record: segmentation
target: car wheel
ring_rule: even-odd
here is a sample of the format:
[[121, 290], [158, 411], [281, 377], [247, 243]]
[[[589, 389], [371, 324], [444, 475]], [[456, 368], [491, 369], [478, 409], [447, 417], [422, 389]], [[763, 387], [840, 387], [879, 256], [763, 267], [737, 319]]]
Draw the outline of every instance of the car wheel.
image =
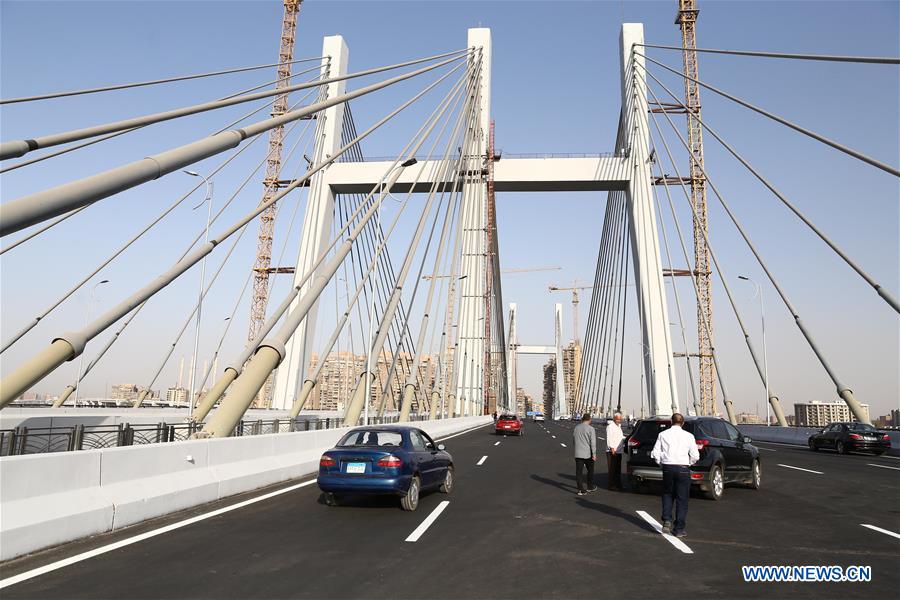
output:
[[761, 482], [761, 465], [759, 460], [755, 459], [752, 464], [751, 469], [751, 480], [749, 486], [752, 489], [759, 489]]
[[419, 501], [420, 482], [418, 476], [414, 476], [411, 480], [408, 491], [406, 493], [401, 499], [401, 507], [407, 511], [416, 511]]
[[339, 506], [338, 497], [333, 493], [323, 493], [324, 501], [327, 506], [334, 507]]
[[441, 493], [450, 494], [452, 490], [454, 482], [453, 477], [453, 468], [451, 465], [446, 471], [444, 480], [439, 489]]
[[808, 445], [811, 451], [818, 451], [818, 448], [813, 438], [808, 439]]
[[838, 441], [836, 445], [836, 449], [837, 453], [842, 454], [846, 454], [847, 450], [843, 441]]
[[724, 478], [721, 466], [717, 464], [715, 464], [710, 473], [710, 490], [705, 492], [707, 499], [717, 501], [722, 499], [724, 492]]

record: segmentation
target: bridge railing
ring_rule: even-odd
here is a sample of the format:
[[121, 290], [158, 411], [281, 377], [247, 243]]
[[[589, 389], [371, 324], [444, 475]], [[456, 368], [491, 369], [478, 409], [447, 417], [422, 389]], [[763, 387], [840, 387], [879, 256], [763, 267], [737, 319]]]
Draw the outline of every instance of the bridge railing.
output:
[[[24, 426], [8, 429], [0, 429], [0, 456], [50, 453], [184, 441], [203, 428], [204, 422], [192, 422], [174, 423], [160, 422], [155, 424], [81, 425], [28, 428]], [[321, 418], [300, 416], [294, 419], [242, 420], [234, 430], [234, 437], [333, 429], [343, 427], [343, 419], [338, 417]], [[369, 418], [370, 425], [379, 425], [397, 423], [399, 419], [398, 415]], [[410, 415], [410, 422], [426, 420], [428, 415]]]

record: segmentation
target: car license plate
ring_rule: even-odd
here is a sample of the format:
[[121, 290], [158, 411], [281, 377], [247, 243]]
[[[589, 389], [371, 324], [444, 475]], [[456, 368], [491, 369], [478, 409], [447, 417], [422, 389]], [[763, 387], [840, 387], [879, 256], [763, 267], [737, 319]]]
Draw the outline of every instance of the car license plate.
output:
[[867, 436], [863, 438], [865, 442], [866, 441], [876, 441], [876, 438]]
[[511, 428], [511, 426], [509, 425], [504, 425], [503, 427], [507, 429]]
[[346, 467], [346, 473], [355, 473], [359, 474], [361, 473], [365, 473], [366, 469], [365, 463], [348, 463]]

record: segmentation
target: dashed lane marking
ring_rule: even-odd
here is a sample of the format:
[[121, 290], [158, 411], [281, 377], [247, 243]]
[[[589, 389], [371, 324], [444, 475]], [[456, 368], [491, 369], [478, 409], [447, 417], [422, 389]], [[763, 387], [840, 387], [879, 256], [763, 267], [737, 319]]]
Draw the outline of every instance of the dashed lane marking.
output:
[[245, 507], [261, 501], [311, 485], [316, 482], [316, 478], [294, 485], [290, 486], [193, 517], [131, 537], [36, 568], [5, 579], [0, 580], [0, 589], [10, 586], [91, 558], [189, 525]]
[[900, 470], [900, 468], [872, 463], [867, 463], [868, 466], [871, 466], [886, 469], [896, 470]]
[[900, 539], [900, 534], [869, 524], [861, 524], [861, 526], [868, 528], [875, 531]]
[[637, 514], [639, 515], [659, 533], [676, 548], [687, 554], [693, 554], [692, 549], [685, 544], [681, 539], [669, 534], [663, 533], [661, 524], [652, 517], [646, 512], [638, 509]]
[[502, 442], [498, 441], [496, 442], [495, 442], [494, 446], [496, 446], [500, 445], [500, 443]]
[[779, 463], [778, 466], [791, 469], [807, 472], [815, 474], [823, 475], [824, 473], [819, 471], [807, 469], [789, 465]]
[[475, 464], [478, 466], [482, 465], [486, 460], [488, 457], [489, 456], [485, 455]]
[[554, 435], [551, 437], [554, 439], [556, 439], [556, 436]]
[[441, 502], [417, 528], [406, 538], [405, 542], [416, 542], [427, 530], [435, 521], [450, 503], [446, 500]]
[[562, 443], [559, 444], [563, 447], [566, 447], [566, 444]]

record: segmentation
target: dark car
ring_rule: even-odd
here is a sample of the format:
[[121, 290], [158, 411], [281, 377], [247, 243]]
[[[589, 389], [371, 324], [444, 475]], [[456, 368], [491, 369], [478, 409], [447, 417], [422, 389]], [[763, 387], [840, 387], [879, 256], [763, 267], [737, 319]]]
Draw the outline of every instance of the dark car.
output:
[[520, 436], [524, 435], [524, 423], [517, 415], [511, 414], [506, 414], [499, 416], [495, 424], [495, 433], [499, 435], [510, 435], [514, 434]]
[[830, 424], [818, 433], [809, 437], [808, 442], [809, 448], [814, 451], [824, 448], [835, 449], [839, 454], [844, 454], [850, 451], [871, 452], [880, 455], [885, 453], [891, 448], [891, 440], [889, 435], [878, 431], [871, 425], [852, 422], [840, 422]]
[[[711, 500], [721, 500], [726, 484], [741, 483], [755, 489], [759, 489], [761, 477], [761, 463], [758, 449], [750, 444], [751, 439], [742, 435], [731, 423], [716, 417], [685, 417], [684, 430], [695, 435], [700, 458], [691, 468], [692, 485], [698, 487]], [[662, 481], [661, 467], [649, 456], [661, 431], [671, 427], [671, 419], [663, 417], [639, 420], [632, 433], [626, 438], [627, 472], [633, 489], [640, 490], [647, 481]]]
[[421, 491], [439, 488], [441, 492], [450, 494], [453, 486], [453, 458], [445, 450], [443, 445], [438, 445], [423, 431], [417, 428], [396, 426], [357, 427], [346, 434], [335, 447], [325, 452], [320, 459], [318, 486], [324, 492], [326, 504], [336, 507], [344, 494], [375, 494], [400, 496], [403, 510], [413, 511], [417, 508]]

